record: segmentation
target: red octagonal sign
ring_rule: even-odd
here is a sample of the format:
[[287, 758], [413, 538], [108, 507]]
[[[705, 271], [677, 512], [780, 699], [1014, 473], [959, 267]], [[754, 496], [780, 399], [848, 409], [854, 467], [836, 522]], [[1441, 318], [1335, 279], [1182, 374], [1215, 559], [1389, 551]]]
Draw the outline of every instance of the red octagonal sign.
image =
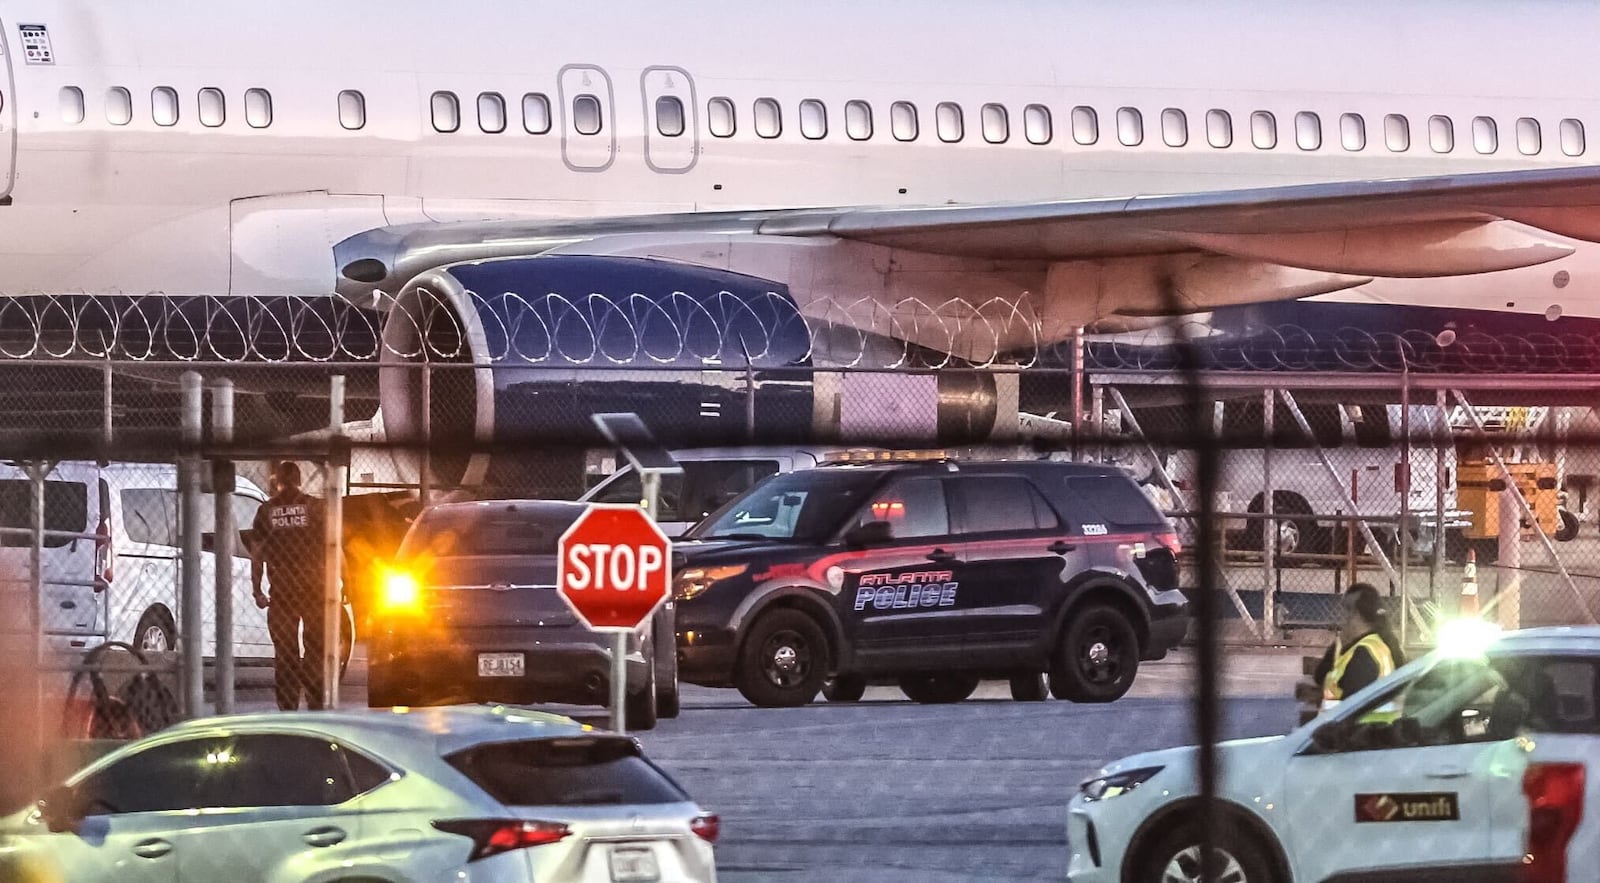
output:
[[559, 539], [558, 590], [575, 614], [592, 630], [635, 630], [667, 599], [670, 588], [670, 541], [640, 507], [622, 505], [591, 505]]

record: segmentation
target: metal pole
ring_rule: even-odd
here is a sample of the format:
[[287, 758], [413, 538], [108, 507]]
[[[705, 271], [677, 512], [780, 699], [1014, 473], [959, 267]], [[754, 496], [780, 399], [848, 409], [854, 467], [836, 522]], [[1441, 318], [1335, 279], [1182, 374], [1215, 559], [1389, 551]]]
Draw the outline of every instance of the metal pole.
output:
[[108, 457], [114, 440], [113, 415], [113, 375], [111, 362], [107, 359], [102, 368], [103, 407], [102, 418], [102, 436]]
[[1521, 537], [1520, 489], [1508, 471], [1502, 471], [1507, 487], [1498, 494], [1498, 547], [1496, 593], [1491, 603], [1495, 610], [1495, 620], [1502, 628], [1515, 629], [1520, 628]]
[[1261, 636], [1266, 638], [1276, 626], [1273, 572], [1276, 564], [1276, 550], [1278, 534], [1275, 512], [1273, 462], [1273, 444], [1275, 421], [1275, 391], [1268, 389], [1263, 391], [1263, 512], [1265, 517], [1262, 523], [1263, 589], [1263, 618]]
[[1102, 386], [1096, 385], [1091, 388], [1091, 412], [1090, 423], [1092, 430], [1092, 438], [1095, 443], [1094, 463], [1104, 463], [1106, 456], [1105, 447], [1105, 436], [1103, 419], [1104, 411], [1104, 390]]
[[1084, 411], [1085, 347], [1084, 326], [1076, 326], [1073, 331], [1072, 384], [1073, 419], [1071, 428], [1072, 458], [1074, 462], [1080, 461], [1082, 457], [1082, 426]]
[[751, 444], [755, 444], [756, 436], [756, 389], [753, 374], [753, 368], [747, 352], [746, 357], [745, 386], [746, 390], [746, 437]]
[[1411, 455], [1409, 361], [1403, 361], [1401, 400], [1402, 465], [1397, 484], [1400, 497], [1400, 521], [1395, 530], [1399, 556], [1400, 594], [1400, 641], [1403, 648], [1407, 638], [1410, 598], [1408, 579], [1409, 549], [1411, 544], [1409, 538], [1409, 528], [1411, 521], [1410, 497], [1412, 460]]
[[[343, 618], [342, 591], [342, 523], [343, 495], [341, 465], [331, 459], [331, 450], [324, 460], [325, 528], [324, 569], [325, 573], [323, 623], [323, 709], [337, 708], [339, 697], [340, 642]], [[344, 375], [332, 375], [330, 379], [330, 448], [341, 432], [344, 424], [346, 379]]]
[[1436, 414], [1433, 422], [1436, 428], [1444, 430], [1435, 440], [1436, 452], [1436, 481], [1435, 504], [1436, 529], [1430, 576], [1430, 601], [1435, 597], [1440, 579], [1443, 560], [1446, 551], [1447, 537], [1445, 504], [1446, 500], [1446, 487], [1450, 481], [1449, 470], [1446, 464], [1446, 449], [1454, 450], [1454, 440], [1450, 432], [1447, 391], [1441, 389], [1436, 391]]
[[421, 433], [422, 451], [419, 481], [419, 502], [425, 509], [429, 502], [432, 481], [431, 470], [431, 424], [432, 402], [431, 365], [425, 363], [420, 366], [421, 376]]
[[44, 585], [42, 566], [45, 523], [44, 490], [45, 477], [52, 468], [50, 463], [29, 462], [24, 469], [30, 481], [30, 509], [32, 530], [29, 553], [30, 576], [29, 617], [33, 635], [32, 659], [33, 663], [32, 675], [35, 721], [32, 729], [33, 749], [26, 755], [42, 760], [48, 743], [46, 726], [44, 671], [46, 625], [43, 618], [44, 602]]
[[625, 709], [626, 693], [626, 655], [627, 631], [619, 629], [613, 632], [611, 687], [612, 729], [618, 733], [624, 733], [626, 729], [626, 713]]
[[647, 515], [654, 521], [660, 521], [659, 505], [661, 478], [661, 474], [654, 470], [640, 470], [640, 476], [642, 491], [642, 503]]
[[[232, 460], [218, 460], [213, 465], [216, 480], [213, 484], [214, 520], [213, 554], [214, 558], [216, 639], [215, 664], [215, 709], [218, 714], [233, 713], [235, 700], [235, 641], [233, 580], [234, 546], [237, 530], [234, 520], [233, 501], [235, 481]], [[234, 388], [231, 380], [221, 379], [212, 384], [212, 441], [219, 446], [231, 445], [234, 437]]]
[[202, 502], [199, 448], [202, 441], [202, 378], [196, 371], [182, 373], [180, 380], [181, 404], [180, 437], [182, 444], [178, 473], [180, 546], [180, 613], [178, 625], [181, 658], [183, 714], [187, 717], [197, 717], [202, 713], [203, 695], [203, 640], [201, 582], [202, 537], [200, 515]]

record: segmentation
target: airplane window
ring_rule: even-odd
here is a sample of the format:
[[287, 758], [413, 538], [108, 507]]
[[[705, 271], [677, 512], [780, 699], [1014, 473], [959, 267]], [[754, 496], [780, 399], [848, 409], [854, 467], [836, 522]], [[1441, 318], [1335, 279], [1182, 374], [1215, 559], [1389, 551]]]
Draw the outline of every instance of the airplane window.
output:
[[483, 92], [477, 97], [477, 108], [480, 130], [486, 133], [495, 134], [504, 132], [507, 124], [507, 114], [505, 100], [501, 94], [494, 92]]
[[1394, 152], [1403, 152], [1409, 150], [1410, 144], [1410, 134], [1408, 120], [1402, 115], [1390, 114], [1385, 117], [1385, 141], [1388, 149]]
[[450, 133], [458, 130], [460, 123], [459, 99], [453, 92], [440, 91], [432, 94], [430, 102], [433, 128], [439, 133]]
[[915, 105], [909, 102], [902, 101], [893, 103], [891, 110], [891, 120], [894, 137], [898, 140], [907, 142], [916, 140], [919, 134], [919, 127], [918, 114]]
[[1432, 115], [1429, 121], [1429, 139], [1431, 149], [1437, 153], [1448, 153], [1454, 150], [1454, 137], [1453, 122], [1449, 117], [1441, 115]]
[[800, 119], [801, 133], [806, 139], [816, 140], [825, 137], [827, 133], [827, 125], [826, 108], [822, 101], [814, 99], [806, 99], [800, 103]]
[[1118, 137], [1123, 146], [1138, 146], [1144, 138], [1142, 115], [1136, 108], [1125, 107], [1118, 109], [1117, 116]]
[[755, 128], [758, 136], [770, 139], [780, 137], [782, 130], [782, 118], [781, 107], [776, 99], [769, 98], [762, 98], [755, 101]]
[[846, 103], [846, 130], [848, 137], [854, 140], [866, 140], [871, 138], [873, 133], [873, 123], [871, 107], [866, 101], [854, 100]]
[[943, 102], [936, 107], [936, 120], [938, 134], [941, 140], [949, 143], [960, 142], [964, 136], [964, 120], [962, 110], [958, 104], [950, 102]]
[[684, 134], [686, 126], [685, 121], [684, 107], [680, 99], [673, 96], [659, 96], [655, 103], [656, 124], [658, 132], [665, 137], [678, 137]]
[[59, 110], [62, 121], [70, 126], [82, 123], [85, 118], [85, 105], [84, 96], [81, 88], [73, 86], [61, 87], [59, 94]]
[[128, 89], [121, 87], [111, 87], [106, 94], [106, 116], [108, 123], [118, 126], [126, 125], [132, 121], [132, 106], [131, 95]]
[[990, 103], [983, 106], [981, 114], [982, 118], [983, 133], [986, 141], [997, 144], [1006, 142], [1009, 137], [1009, 119], [1007, 111], [1003, 105]]
[[266, 128], [271, 125], [273, 118], [272, 98], [267, 90], [259, 88], [248, 89], [245, 96], [246, 118], [247, 124], [254, 128]]
[[1585, 152], [1585, 134], [1581, 121], [1574, 119], [1564, 119], [1560, 124], [1561, 145], [1563, 153], [1569, 156], [1579, 156]]
[[522, 103], [522, 108], [525, 131], [530, 134], [539, 135], [547, 134], [552, 128], [550, 103], [547, 96], [541, 93], [528, 93], [523, 96]]
[[1525, 155], [1536, 155], [1542, 150], [1542, 135], [1540, 126], [1537, 120], [1530, 118], [1520, 118], [1517, 123], [1517, 141], [1519, 151]]
[[361, 92], [354, 90], [344, 90], [338, 94], [338, 113], [341, 126], [347, 130], [358, 130], [364, 127], [366, 120], [366, 111], [364, 97]]
[[1163, 110], [1162, 117], [1163, 142], [1170, 147], [1182, 147], [1186, 145], [1188, 140], [1188, 133], [1186, 115], [1182, 110], [1171, 108]]
[[1322, 142], [1322, 129], [1319, 116], [1312, 112], [1298, 112], [1295, 117], [1296, 139], [1297, 144], [1300, 149], [1310, 151], [1320, 149]]
[[736, 132], [736, 114], [734, 104], [730, 99], [723, 97], [711, 98], [708, 107], [708, 127], [711, 134], [716, 137], [723, 138], [731, 137]]
[[199, 119], [202, 125], [209, 127], [219, 127], [224, 124], [226, 115], [225, 96], [221, 89], [208, 87], [200, 90], [198, 94], [198, 101]]
[[171, 87], [156, 87], [151, 94], [153, 120], [159, 126], [167, 127], [175, 125], [178, 121], [179, 115], [178, 96], [176, 90]]
[[1024, 116], [1025, 135], [1030, 144], [1043, 145], [1050, 143], [1053, 136], [1053, 127], [1051, 113], [1047, 107], [1037, 104], [1031, 104], [1025, 107]]
[[1098, 125], [1097, 114], [1093, 108], [1085, 106], [1078, 106], [1072, 110], [1072, 124], [1074, 140], [1081, 145], [1094, 145], [1098, 139]]
[[1481, 154], [1494, 154], [1498, 148], [1498, 134], [1496, 122], [1490, 117], [1479, 116], [1473, 119], [1473, 137], [1475, 150]]
[[601, 104], [598, 98], [591, 94], [583, 94], [575, 97], [573, 103], [574, 128], [579, 135], [591, 136], [599, 134], [603, 127], [603, 117]]
[[1367, 138], [1364, 118], [1360, 114], [1346, 113], [1341, 116], [1341, 143], [1346, 151], [1359, 151], [1365, 149]]
[[1233, 131], [1231, 117], [1227, 111], [1219, 109], [1214, 109], [1207, 112], [1206, 123], [1208, 143], [1215, 148], [1226, 148], [1232, 145], [1233, 137]]
[[1278, 138], [1276, 121], [1274, 115], [1265, 111], [1256, 111], [1251, 115], [1252, 137], [1252, 143], [1256, 148], [1266, 150], [1274, 149], [1277, 145]]

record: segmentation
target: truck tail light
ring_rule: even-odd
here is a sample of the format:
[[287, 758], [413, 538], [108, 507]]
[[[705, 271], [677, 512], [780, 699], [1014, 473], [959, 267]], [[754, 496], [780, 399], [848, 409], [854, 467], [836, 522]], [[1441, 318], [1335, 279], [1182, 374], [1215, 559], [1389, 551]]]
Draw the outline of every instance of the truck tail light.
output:
[[1523, 778], [1523, 789], [1529, 808], [1529, 826], [1521, 879], [1527, 883], [1563, 883], [1566, 879], [1568, 845], [1582, 818], [1586, 775], [1584, 765], [1575, 763], [1536, 763], [1529, 766]]

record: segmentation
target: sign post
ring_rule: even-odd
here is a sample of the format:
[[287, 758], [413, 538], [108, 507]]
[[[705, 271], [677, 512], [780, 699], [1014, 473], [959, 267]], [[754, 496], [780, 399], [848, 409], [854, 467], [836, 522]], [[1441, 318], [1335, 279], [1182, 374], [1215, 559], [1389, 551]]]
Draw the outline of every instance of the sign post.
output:
[[613, 730], [625, 733], [627, 635], [638, 630], [669, 597], [671, 576], [671, 543], [644, 511], [637, 506], [593, 504], [559, 539], [557, 589], [576, 616], [592, 631], [613, 633], [611, 688]]

